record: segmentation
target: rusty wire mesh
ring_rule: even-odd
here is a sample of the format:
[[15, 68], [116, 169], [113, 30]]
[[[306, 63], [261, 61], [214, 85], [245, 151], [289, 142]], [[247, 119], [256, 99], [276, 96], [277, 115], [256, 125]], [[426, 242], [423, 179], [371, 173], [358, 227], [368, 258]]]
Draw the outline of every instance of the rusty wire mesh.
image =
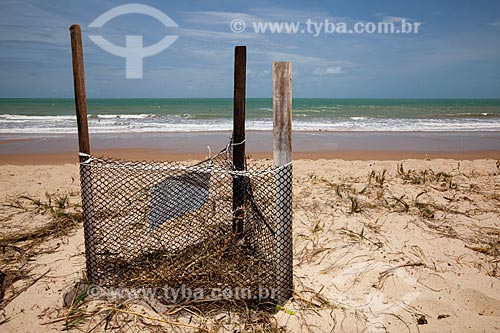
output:
[[[292, 188], [292, 165], [277, 168], [249, 163], [245, 172], [234, 171], [231, 151], [229, 147], [211, 158], [194, 165], [186, 165], [174, 162], [136, 162], [90, 156], [80, 166], [84, 219], [87, 273], [89, 280], [94, 284], [105, 287], [124, 288], [161, 288], [198, 290], [197, 296], [204, 298], [219, 296], [278, 303], [282, 303], [291, 296], [292, 288], [291, 192]], [[236, 177], [243, 184], [236, 190], [244, 193], [238, 197], [244, 198], [238, 212], [243, 221], [243, 231], [240, 235], [233, 232], [235, 213], [233, 209], [233, 181]], [[227, 290], [230, 294], [214, 294], [214, 290]]]

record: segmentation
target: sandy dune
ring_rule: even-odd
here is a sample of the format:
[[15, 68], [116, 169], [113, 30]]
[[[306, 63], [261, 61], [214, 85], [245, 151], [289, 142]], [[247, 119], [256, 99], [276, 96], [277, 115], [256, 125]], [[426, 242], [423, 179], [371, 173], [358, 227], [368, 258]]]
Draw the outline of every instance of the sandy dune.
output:
[[[294, 266], [296, 295], [282, 310], [273, 315], [278, 325], [292, 332], [491, 332], [500, 331], [500, 169], [495, 160], [456, 161], [435, 159], [431, 160], [383, 161], [301, 160], [294, 161]], [[59, 165], [0, 166], [0, 228], [2, 255], [0, 270], [4, 273], [5, 296], [0, 312], [0, 331], [5, 332], [40, 332], [61, 330], [69, 310], [64, 307], [63, 296], [83, 276], [84, 262], [83, 230], [79, 225], [68, 234], [46, 239], [36, 244], [27, 240], [6, 244], [9, 235], [29, 232], [47, 224], [52, 217], [43, 207], [33, 208], [33, 202], [18, 197], [24, 195], [46, 202], [45, 192], [53, 198], [68, 196], [70, 202], [68, 211], [74, 212], [73, 204], [79, 202], [78, 166], [74, 164]], [[85, 302], [79, 310], [95, 314], [77, 325], [80, 330], [103, 331], [107, 316], [107, 329], [111, 331], [196, 331], [193, 326], [216, 330], [252, 328], [248, 323], [228, 321], [235, 316], [216, 315], [205, 322], [195, 313], [172, 312], [168, 308], [139, 301], [111, 309], [110, 303], [96, 300]], [[170, 321], [182, 322], [184, 326], [171, 326]]]

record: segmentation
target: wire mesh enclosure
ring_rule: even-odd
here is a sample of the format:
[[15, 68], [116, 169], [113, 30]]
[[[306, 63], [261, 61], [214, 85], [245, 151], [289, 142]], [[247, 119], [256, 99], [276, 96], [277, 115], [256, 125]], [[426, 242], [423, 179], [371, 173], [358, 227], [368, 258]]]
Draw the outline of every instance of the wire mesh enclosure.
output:
[[[292, 249], [291, 228], [292, 168], [291, 164], [276, 168], [248, 163], [246, 171], [234, 171], [230, 147], [211, 158], [194, 165], [171, 162], [134, 162], [89, 156], [80, 165], [84, 219], [87, 271], [90, 281], [98, 286], [120, 288], [161, 288], [164, 292], [170, 290], [190, 290], [189, 296], [201, 298], [231, 298], [251, 301], [281, 303], [292, 295]], [[242, 228], [235, 233], [235, 220]], [[233, 197], [238, 197], [239, 203], [235, 207]], [[235, 179], [239, 185], [234, 187]]]
[[292, 114], [292, 68], [290, 62], [273, 62], [273, 155], [275, 168], [246, 164], [245, 147], [246, 46], [235, 46], [233, 118], [233, 143], [214, 157], [193, 165], [168, 162], [136, 162], [94, 157], [90, 154], [81, 27], [75, 24], [70, 27], [75, 105], [77, 118], [87, 274], [91, 283], [104, 287], [123, 288], [161, 288], [165, 301], [174, 300], [164, 292], [169, 291], [177, 295], [183, 290], [183, 298], [228, 298], [235, 300], [282, 303], [289, 299], [293, 294], [292, 245], [292, 168], [291, 164]]

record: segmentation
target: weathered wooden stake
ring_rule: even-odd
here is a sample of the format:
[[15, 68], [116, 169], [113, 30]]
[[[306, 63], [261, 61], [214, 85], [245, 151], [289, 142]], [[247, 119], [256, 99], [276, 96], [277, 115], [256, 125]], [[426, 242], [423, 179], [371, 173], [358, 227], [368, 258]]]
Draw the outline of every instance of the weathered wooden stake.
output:
[[290, 62], [273, 62], [273, 114], [274, 118], [273, 129], [273, 154], [275, 166], [284, 166], [292, 161], [291, 153], [292, 151], [292, 77], [292, 66]]
[[[234, 74], [233, 128], [232, 144], [233, 152], [233, 164], [236, 170], [241, 171], [245, 170], [245, 109], [246, 87], [246, 46], [236, 46], [235, 51]], [[232, 227], [235, 234], [240, 235], [243, 231], [244, 211], [242, 207], [244, 203], [245, 194], [244, 193], [244, 186], [245, 176], [235, 176], [233, 179], [233, 210], [234, 214]]]
[[[78, 133], [79, 153], [90, 154], [90, 147], [88, 130], [87, 113], [86, 96], [84, 72], [84, 66], [81, 30], [79, 25], [72, 25], [70, 28], [72, 54], [73, 74], [74, 85], [75, 103], [77, 119]], [[80, 161], [85, 160], [85, 157], [80, 156]]]
[[275, 250], [276, 256], [276, 284], [275, 297], [278, 304], [284, 304], [293, 294], [293, 259], [292, 236], [292, 123], [292, 66], [290, 62], [273, 62], [273, 113], [274, 117], [273, 128], [273, 150], [274, 164], [278, 169], [275, 182], [276, 236]]
[[86, 93], [85, 89], [84, 67], [82, 41], [80, 25], [72, 25], [70, 28], [74, 86], [75, 104], [77, 119], [80, 167], [80, 175], [82, 202], [85, 246], [86, 264], [86, 273], [88, 280], [92, 283], [99, 283], [96, 279], [97, 274], [95, 273], [96, 263], [92, 261], [96, 252], [96, 239], [94, 227], [94, 214], [92, 196], [92, 189], [91, 166], [85, 162], [89, 157], [81, 154], [90, 155], [90, 148], [87, 117]]

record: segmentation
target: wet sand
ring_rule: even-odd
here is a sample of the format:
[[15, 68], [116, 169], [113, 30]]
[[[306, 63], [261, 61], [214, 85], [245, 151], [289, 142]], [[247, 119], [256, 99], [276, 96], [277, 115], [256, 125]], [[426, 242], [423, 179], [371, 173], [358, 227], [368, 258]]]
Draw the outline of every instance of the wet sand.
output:
[[[294, 159], [315, 159], [372, 160], [429, 159], [439, 158], [471, 160], [485, 158], [500, 159], [500, 133], [496, 132], [294, 132], [293, 143]], [[226, 146], [230, 139], [230, 132], [198, 132], [194, 133], [147, 133], [115, 134], [91, 134], [91, 147], [93, 155], [104, 155], [133, 160], [174, 160], [203, 159], [218, 152]], [[0, 137], [0, 165], [13, 164], [17, 165], [30, 164], [57, 164], [77, 162], [77, 134], [57, 135], [2, 135]], [[252, 131], [247, 133], [247, 154], [253, 158], [270, 158], [272, 154], [272, 133]]]

